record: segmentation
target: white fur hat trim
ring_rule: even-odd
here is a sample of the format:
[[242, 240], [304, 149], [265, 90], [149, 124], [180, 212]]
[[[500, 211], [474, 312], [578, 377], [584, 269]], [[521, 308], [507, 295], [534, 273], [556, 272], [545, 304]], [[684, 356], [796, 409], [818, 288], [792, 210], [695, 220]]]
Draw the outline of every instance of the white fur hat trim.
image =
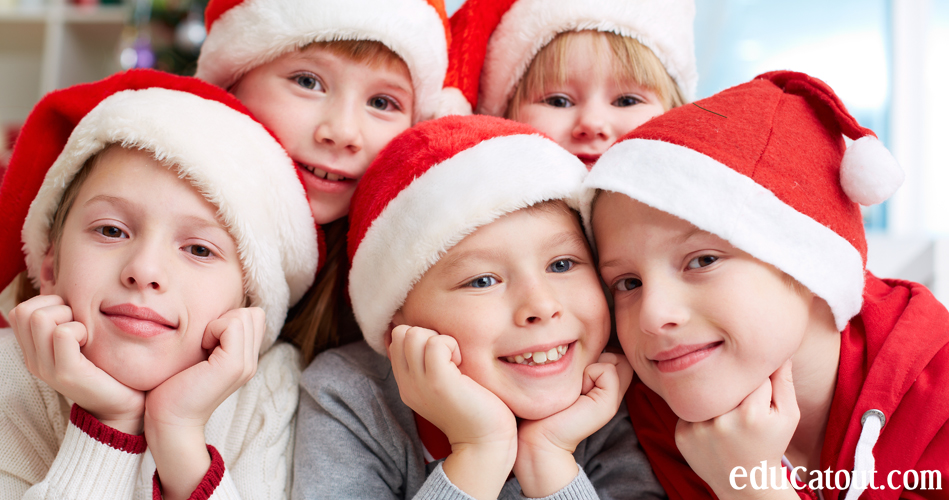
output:
[[585, 180], [581, 213], [592, 242], [591, 202], [598, 190], [616, 192], [687, 221], [699, 228], [723, 238], [736, 247], [790, 275], [829, 304], [839, 331], [861, 310], [864, 284], [863, 260], [858, 250], [839, 234], [791, 207], [755, 181], [703, 154], [682, 146], [655, 140], [631, 139], [611, 147], [600, 159]]
[[357, 0], [320, 2], [313, 0], [246, 0], [223, 13], [213, 24], [199, 56], [196, 77], [227, 89], [247, 72], [288, 52], [315, 42], [346, 40], [370, 40], [382, 43], [403, 59], [409, 70], [415, 92], [414, 121], [434, 117], [441, 102], [439, 92], [443, 85], [448, 63], [446, 34], [442, 20], [434, 8], [423, 0]]
[[273, 344], [283, 325], [288, 307], [299, 300], [313, 282], [318, 259], [316, 227], [304, 192], [292, 162], [283, 149], [259, 123], [222, 103], [205, 99], [189, 93], [160, 88], [119, 92], [105, 99], [79, 122], [59, 157], [49, 170], [27, 216], [22, 233], [29, 275], [36, 281], [49, 244], [49, 229], [65, 190], [88, 158], [112, 144], [149, 151], [161, 162], [176, 169], [181, 176], [187, 178], [206, 199], [218, 208], [218, 214], [236, 242], [243, 269], [245, 292], [251, 299], [251, 305], [263, 308], [266, 314], [267, 333], [261, 347], [261, 353]]
[[695, 13], [693, 0], [517, 0], [504, 15], [489, 40], [481, 78], [477, 113], [502, 117], [515, 88], [537, 53], [561, 32], [586, 30], [605, 31], [633, 38], [652, 50], [689, 100], [694, 98], [698, 79], [694, 49], [693, 21]]
[[350, 275], [350, 293], [356, 318], [369, 345], [379, 353], [385, 354], [384, 336], [394, 315], [418, 280], [449, 250], [470, 233], [506, 214], [548, 200], [564, 199], [573, 209], [579, 209], [579, 189], [587, 171], [581, 161], [549, 140], [538, 135], [514, 135], [488, 139], [432, 167], [398, 194], [372, 223], [354, 255]]

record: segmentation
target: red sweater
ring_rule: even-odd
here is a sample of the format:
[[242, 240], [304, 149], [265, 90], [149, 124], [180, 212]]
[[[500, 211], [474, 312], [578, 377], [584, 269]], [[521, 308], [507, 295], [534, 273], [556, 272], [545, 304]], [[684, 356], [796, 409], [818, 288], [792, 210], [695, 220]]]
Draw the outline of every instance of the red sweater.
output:
[[[924, 286], [906, 281], [879, 279], [867, 273], [863, 308], [842, 333], [837, 382], [820, 459], [821, 470], [853, 471], [856, 445], [862, 429], [861, 417], [868, 409], [882, 410], [887, 419], [873, 451], [877, 486], [885, 484], [890, 471], [900, 471], [893, 476], [893, 483], [902, 485], [902, 472], [939, 470], [943, 477], [942, 490], [865, 490], [862, 499], [930, 498], [949, 499], [949, 313]], [[675, 445], [674, 432], [678, 418], [661, 398], [636, 377], [626, 397], [636, 433], [660, 482], [672, 499], [716, 498], [710, 487], [692, 471]], [[843, 499], [846, 491], [825, 488], [822, 493], [825, 500]]]

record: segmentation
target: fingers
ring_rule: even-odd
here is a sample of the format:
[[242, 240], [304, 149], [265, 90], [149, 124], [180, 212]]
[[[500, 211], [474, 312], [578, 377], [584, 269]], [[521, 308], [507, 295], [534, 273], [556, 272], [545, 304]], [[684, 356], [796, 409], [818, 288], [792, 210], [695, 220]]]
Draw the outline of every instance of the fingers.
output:
[[78, 373], [83, 367], [85, 358], [80, 351], [80, 346], [84, 344], [87, 334], [86, 327], [81, 323], [73, 321], [59, 325], [52, 332], [52, 351], [51, 362], [48, 367], [50, 376], [53, 372], [70, 373]]
[[796, 401], [796, 394], [794, 389], [792, 371], [791, 360], [789, 359], [776, 371], [771, 375], [770, 380], [772, 388], [772, 406], [774, 410], [780, 413], [786, 411], [790, 408], [798, 408]]
[[[35, 374], [43, 366], [51, 366], [54, 361], [52, 336], [56, 326], [73, 321], [73, 316], [71, 308], [61, 304], [62, 300], [57, 297], [58, 301], [50, 301], [48, 305], [29, 311], [29, 316], [25, 318], [17, 317], [19, 332], [18, 337], [28, 369]], [[84, 334], [78, 341], [84, 344], [86, 339]], [[22, 311], [25, 316], [26, 311]]]

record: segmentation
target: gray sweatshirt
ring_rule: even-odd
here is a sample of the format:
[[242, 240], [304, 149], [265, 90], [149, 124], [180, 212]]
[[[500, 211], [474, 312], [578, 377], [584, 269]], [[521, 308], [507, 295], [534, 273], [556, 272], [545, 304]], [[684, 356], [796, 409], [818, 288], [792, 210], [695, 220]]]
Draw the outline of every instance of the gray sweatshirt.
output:
[[[302, 374], [294, 460], [293, 499], [471, 499], [452, 484], [442, 470], [440, 461], [425, 465], [423, 445], [419, 437], [412, 410], [403, 403], [388, 360], [361, 341], [320, 354]], [[578, 445], [574, 455], [581, 470], [577, 477], [565, 488], [546, 498], [553, 499], [639, 499], [666, 498], [634, 434], [625, 405], [608, 424]], [[498, 498], [504, 499], [522, 499], [516, 478], [507, 481]]]

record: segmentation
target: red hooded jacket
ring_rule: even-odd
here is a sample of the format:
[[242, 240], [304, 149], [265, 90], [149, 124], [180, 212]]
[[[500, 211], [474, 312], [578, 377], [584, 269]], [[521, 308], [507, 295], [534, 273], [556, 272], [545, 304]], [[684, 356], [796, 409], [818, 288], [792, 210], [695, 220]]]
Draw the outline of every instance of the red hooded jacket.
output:
[[[886, 415], [885, 424], [873, 449], [876, 473], [873, 484], [884, 489], [866, 490], [860, 497], [864, 499], [949, 499], [949, 313], [926, 287], [912, 282], [879, 279], [867, 273], [862, 310], [843, 331], [837, 381], [820, 460], [821, 470], [851, 471], [854, 467], [856, 445], [862, 429], [861, 417], [869, 409], [879, 409]], [[716, 498], [710, 487], [692, 471], [675, 445], [674, 434], [678, 418], [661, 398], [636, 378], [626, 397], [635, 430], [657, 476], [671, 499]], [[892, 483], [902, 487], [904, 471], [939, 471], [944, 482], [941, 490], [918, 490], [890, 489], [886, 481], [892, 470]], [[825, 500], [844, 499], [846, 491], [824, 488], [822, 494]], [[812, 498], [809, 491], [801, 491], [801, 498]]]

